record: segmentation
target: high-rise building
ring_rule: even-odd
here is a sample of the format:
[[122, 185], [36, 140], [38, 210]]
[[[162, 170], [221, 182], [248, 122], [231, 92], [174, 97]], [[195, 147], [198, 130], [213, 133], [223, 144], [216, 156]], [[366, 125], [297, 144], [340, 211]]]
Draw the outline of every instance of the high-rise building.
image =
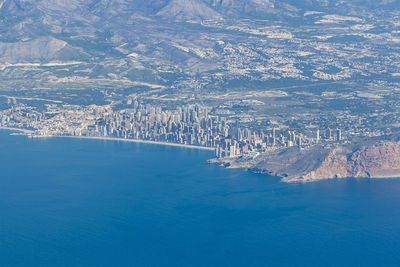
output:
[[326, 131], [326, 139], [330, 140], [332, 137], [332, 131], [329, 127]]
[[337, 141], [338, 141], [342, 140], [342, 136], [341, 129], [337, 129]]
[[272, 131], [273, 146], [277, 145], [276, 144], [276, 131], [274, 127]]

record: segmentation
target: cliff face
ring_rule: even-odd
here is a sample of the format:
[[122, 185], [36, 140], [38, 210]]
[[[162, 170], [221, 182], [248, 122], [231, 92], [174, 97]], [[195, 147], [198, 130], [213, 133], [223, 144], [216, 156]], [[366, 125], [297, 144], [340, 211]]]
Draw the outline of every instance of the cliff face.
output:
[[308, 174], [319, 167], [322, 163], [323, 159], [329, 155], [329, 150], [324, 149], [320, 147], [314, 147], [310, 149], [306, 150], [301, 150], [295, 147], [290, 148], [282, 151], [277, 151], [262, 155], [260, 159], [249, 169], [252, 171], [262, 173], [266, 173], [270, 175], [275, 176], [285, 177], [285, 179], [289, 179], [301, 177]]
[[306, 150], [301, 150], [297, 148], [292, 148], [281, 151], [273, 152], [262, 156], [248, 169], [252, 171], [283, 177], [283, 180], [289, 182], [295, 182], [299, 181], [304, 182], [333, 178], [358, 177], [383, 178], [396, 177], [400, 177], [400, 142], [392, 140], [367, 140], [354, 144], [347, 144], [338, 146], [334, 148], [325, 148], [321, 146], [316, 146]]
[[400, 142], [390, 141], [381, 141], [377, 143], [359, 148], [352, 152], [348, 153], [343, 153], [340, 148], [335, 149], [324, 159], [319, 167], [302, 177], [305, 180], [311, 180], [328, 178], [357, 177], [370, 177], [374, 178], [391, 177], [400, 177]]

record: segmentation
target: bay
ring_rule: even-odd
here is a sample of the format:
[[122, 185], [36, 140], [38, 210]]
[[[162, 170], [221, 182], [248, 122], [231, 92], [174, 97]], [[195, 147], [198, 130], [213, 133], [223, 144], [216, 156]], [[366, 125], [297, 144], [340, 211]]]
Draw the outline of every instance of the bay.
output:
[[184, 148], [111, 141], [54, 138], [30, 139], [24, 136], [11, 136], [9, 131], [0, 131], [0, 266], [398, 266], [400, 259], [400, 180], [394, 179], [373, 180], [361, 179], [329, 180], [305, 184], [289, 184], [281, 182], [279, 178], [250, 173], [243, 170], [233, 170], [207, 164], [206, 160], [214, 155], [210, 152]]

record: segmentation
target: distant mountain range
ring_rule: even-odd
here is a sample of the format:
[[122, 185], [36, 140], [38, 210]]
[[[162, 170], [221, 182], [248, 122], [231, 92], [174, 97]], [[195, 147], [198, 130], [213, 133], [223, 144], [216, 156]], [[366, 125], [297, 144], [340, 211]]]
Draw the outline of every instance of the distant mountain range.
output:
[[[392, 0], [375, 1], [371, 0], [306, 0], [302, 1], [292, 0], [126, 0], [0, 0], [0, 65], [0, 79], [7, 80], [16, 87], [21, 78], [44, 82], [53, 81], [50, 87], [57, 85], [60, 78], [75, 76], [77, 82], [95, 78], [99, 79], [139, 81], [168, 85], [178, 85], [184, 87], [205, 87], [208, 83], [217, 88], [220, 80], [236, 80], [240, 70], [250, 66], [261, 65], [250, 71], [245, 71], [247, 79], [256, 80], [274, 79], [281, 74], [265, 73], [270, 56], [258, 51], [260, 47], [282, 45], [289, 47], [287, 41], [299, 25], [313, 25], [312, 30], [323, 24], [317, 24], [323, 15], [331, 14], [356, 18], [341, 18], [340, 23], [344, 22], [354, 24], [371, 14], [382, 12], [392, 12], [399, 7], [398, 1]], [[65, 69], [55, 65], [45, 70], [29, 69], [26, 65], [22, 67], [14, 64], [25, 64], [49, 63], [54, 62], [79, 62]], [[265, 38], [271, 40], [261, 46]], [[197, 77], [194, 86], [192, 77]], [[303, 69], [305, 78], [308, 70]], [[301, 38], [308, 39], [301, 33]]]
[[77, 0], [64, 1], [59, 0], [3, 0], [0, 2], [2, 17], [34, 14], [38, 11], [44, 16], [57, 16], [61, 19], [63, 15], [72, 14], [76, 18], [85, 15], [90, 15], [85, 19], [104, 18], [109, 18], [116, 15], [121, 16], [130, 15], [136, 13], [146, 16], [178, 20], [196, 19], [231, 18], [247, 17], [249, 18], [262, 17], [269, 14], [289, 14], [294, 15], [307, 10], [323, 11], [332, 10], [348, 12], [351, 10], [374, 8], [391, 8], [398, 7], [398, 1], [394, 0], [384, 0], [380, 1], [370, 0], [355, 0], [351, 1], [347, 0], [338, 1], [334, 0], [306, 0], [302, 1], [292, 0], [184, 0], [96, 0], [89, 1]]

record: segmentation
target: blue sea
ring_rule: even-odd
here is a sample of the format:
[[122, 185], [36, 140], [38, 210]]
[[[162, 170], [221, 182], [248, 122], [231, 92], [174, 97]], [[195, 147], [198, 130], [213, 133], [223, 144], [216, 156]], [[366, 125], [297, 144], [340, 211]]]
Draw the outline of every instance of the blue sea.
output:
[[54, 138], [44, 139], [30, 139], [24, 136], [11, 136], [9, 131], [0, 131], [0, 266], [250, 266], [400, 266], [400, 179], [371, 180], [365, 179], [330, 180], [305, 184], [285, 184], [275, 177], [250, 173], [243, 170], [231, 170], [207, 164], [206, 160], [214, 155], [210, 152], [184, 148], [111, 141]]

